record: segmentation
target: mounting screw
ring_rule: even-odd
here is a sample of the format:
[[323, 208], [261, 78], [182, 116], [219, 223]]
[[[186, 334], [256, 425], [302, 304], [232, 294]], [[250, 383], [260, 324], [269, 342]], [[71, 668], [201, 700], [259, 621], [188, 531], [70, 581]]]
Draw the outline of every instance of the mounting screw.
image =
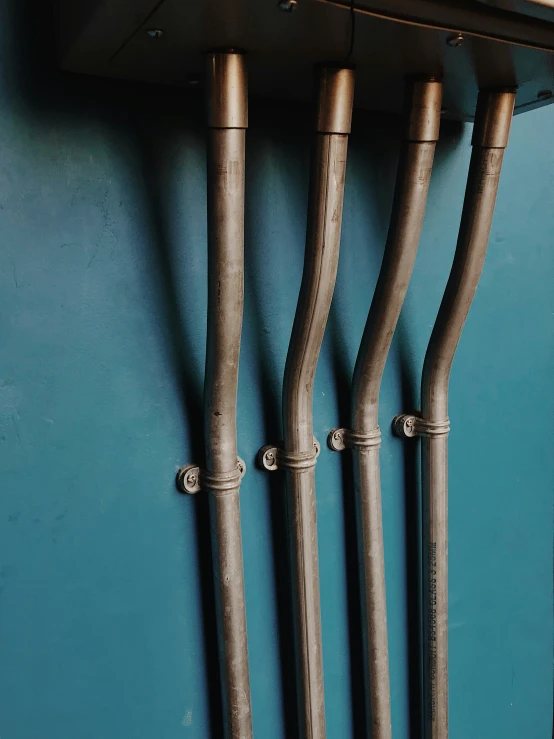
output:
[[460, 33], [456, 33], [449, 36], [446, 41], [447, 45], [451, 47], [456, 48], [460, 46], [464, 43], [464, 36]]
[[190, 88], [196, 88], [200, 87], [202, 83], [202, 79], [197, 75], [190, 74], [189, 76], [188, 74], [185, 80], [185, 84]]
[[291, 12], [296, 9], [299, 0], [279, 0], [278, 5], [279, 9], [284, 12]]
[[412, 438], [418, 435], [415, 428], [416, 416], [413, 414], [400, 414], [395, 416], [392, 423], [392, 430], [394, 435], [401, 438]]
[[260, 449], [257, 456], [257, 460], [260, 467], [268, 471], [273, 471], [278, 469], [278, 458], [277, 460], [278, 447], [271, 445], [266, 445]]
[[345, 439], [345, 430], [342, 428], [332, 429], [327, 438], [327, 442], [328, 446], [331, 451], [342, 451], [346, 448]]
[[165, 34], [165, 30], [158, 28], [150, 28], [145, 31], [146, 36], [149, 38], [154, 39], [158, 39], [162, 38]]
[[176, 482], [178, 489], [182, 492], [190, 494], [195, 494], [201, 491], [200, 480], [200, 470], [198, 466], [190, 464], [180, 468], [177, 474]]

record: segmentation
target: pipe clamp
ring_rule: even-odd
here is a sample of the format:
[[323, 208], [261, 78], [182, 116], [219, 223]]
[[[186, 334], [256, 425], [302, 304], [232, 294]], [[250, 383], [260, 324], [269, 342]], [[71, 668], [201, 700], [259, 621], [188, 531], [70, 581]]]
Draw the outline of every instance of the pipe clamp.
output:
[[262, 447], [258, 453], [257, 458], [260, 466], [269, 471], [273, 471], [281, 469], [287, 469], [295, 471], [301, 471], [315, 467], [317, 458], [320, 453], [320, 445], [314, 436], [313, 449], [307, 452], [292, 452], [282, 449], [284, 443], [280, 442], [279, 446], [269, 445]]
[[246, 471], [246, 463], [238, 456], [236, 470], [226, 473], [211, 473], [202, 469], [198, 466], [194, 464], [185, 465], [178, 470], [176, 478], [176, 483], [179, 490], [184, 493], [191, 494], [209, 490], [217, 494], [225, 494], [236, 490], [240, 485], [242, 479]]
[[417, 436], [433, 438], [431, 437], [448, 436], [450, 429], [449, 419], [438, 421], [431, 421], [423, 418], [418, 414], [400, 414], [394, 417], [392, 424], [392, 428], [394, 435], [403, 438], [413, 438]]
[[357, 448], [363, 449], [368, 448], [380, 447], [381, 443], [381, 435], [380, 428], [379, 427], [369, 432], [357, 432], [344, 428], [340, 428], [332, 429], [327, 438], [328, 447], [333, 451], [342, 451], [346, 449]]

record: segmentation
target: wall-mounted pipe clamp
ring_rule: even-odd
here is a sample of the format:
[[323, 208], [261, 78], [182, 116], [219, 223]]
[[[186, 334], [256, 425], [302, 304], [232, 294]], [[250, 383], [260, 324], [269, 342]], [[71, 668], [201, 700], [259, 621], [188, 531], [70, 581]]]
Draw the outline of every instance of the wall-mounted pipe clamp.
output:
[[393, 434], [400, 438], [428, 437], [447, 436], [450, 430], [450, 424], [449, 419], [438, 421], [431, 421], [423, 418], [417, 413], [411, 414], [399, 414], [395, 416], [392, 422]]
[[237, 466], [236, 471], [223, 474], [219, 474], [209, 473], [193, 463], [182, 466], [177, 472], [176, 481], [177, 487], [181, 493], [193, 494], [209, 490], [218, 496], [226, 493], [235, 491], [240, 485], [242, 479], [246, 472], [246, 463], [239, 457], [237, 457]]
[[315, 467], [317, 459], [320, 453], [320, 445], [314, 436], [313, 445], [313, 449], [308, 452], [287, 452], [283, 447], [282, 441], [278, 446], [272, 445], [267, 445], [261, 448], [258, 453], [257, 458], [259, 465], [264, 469], [268, 471], [283, 470], [288, 469], [299, 471]]
[[327, 438], [327, 443], [330, 450], [340, 452], [346, 449], [380, 447], [381, 443], [381, 432], [379, 426], [372, 431], [367, 433], [360, 433], [344, 428], [338, 428], [332, 429]]

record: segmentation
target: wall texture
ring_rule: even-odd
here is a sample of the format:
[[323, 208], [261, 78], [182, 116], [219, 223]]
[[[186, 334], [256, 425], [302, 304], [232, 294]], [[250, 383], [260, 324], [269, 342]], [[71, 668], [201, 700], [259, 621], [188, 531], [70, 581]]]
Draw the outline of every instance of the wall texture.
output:
[[[221, 737], [206, 504], [202, 499], [179, 496], [173, 484], [177, 467], [202, 456], [201, 404], [206, 314], [205, 148], [201, 105], [174, 92], [58, 76], [50, 62], [51, 35], [23, 2], [0, 7], [0, 731], [4, 739], [204, 739]], [[451, 399], [450, 506], [451, 739], [547, 739], [551, 727], [553, 410], [554, 112], [554, 106], [515, 118], [485, 270], [454, 364]], [[294, 739], [294, 704], [282, 481], [254, 469], [254, 457], [261, 444], [280, 438], [280, 384], [302, 270], [311, 120], [308, 108], [253, 104], [248, 138], [246, 306], [239, 397], [239, 450], [249, 466], [241, 496], [254, 725], [257, 739]], [[381, 399], [382, 459], [394, 738], [419, 737], [418, 608], [418, 448], [393, 438], [388, 430], [394, 413], [417, 408], [422, 359], [453, 256], [470, 152], [470, 127], [443, 127], [417, 265], [385, 375]], [[392, 198], [399, 132], [396, 120], [357, 114], [350, 148], [341, 257], [336, 293], [316, 379], [315, 432], [322, 443], [330, 427], [347, 422], [349, 381], [380, 263]], [[328, 737], [338, 739], [363, 736], [363, 703], [350, 460], [323, 450], [317, 468], [320, 559]]]

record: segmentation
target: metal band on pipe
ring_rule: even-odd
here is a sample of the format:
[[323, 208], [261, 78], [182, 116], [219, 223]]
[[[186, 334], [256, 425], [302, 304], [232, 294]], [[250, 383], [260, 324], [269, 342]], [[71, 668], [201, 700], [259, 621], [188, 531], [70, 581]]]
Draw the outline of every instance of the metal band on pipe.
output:
[[370, 432], [357, 432], [343, 428], [333, 429], [328, 436], [328, 446], [333, 451], [342, 451], [348, 448], [357, 448], [361, 449], [378, 448], [381, 446], [381, 432], [379, 426]]
[[351, 130], [352, 111], [354, 92], [354, 75], [352, 67], [339, 66], [335, 67], [326, 65], [320, 69], [317, 108], [316, 129], [317, 133], [332, 134], [349, 134]]
[[190, 494], [195, 494], [199, 492], [208, 490], [216, 494], [224, 494], [229, 492], [233, 492], [239, 489], [242, 479], [246, 472], [246, 463], [238, 456], [236, 469], [227, 473], [211, 473], [193, 464], [184, 465], [177, 473], [176, 482], [178, 489], [182, 492]]
[[315, 467], [317, 459], [320, 453], [320, 446], [318, 441], [314, 438], [313, 449], [307, 452], [299, 452], [287, 451], [280, 446], [265, 445], [258, 453], [258, 461], [263, 468], [269, 471], [273, 471], [279, 469], [283, 469], [297, 471], [309, 470]]
[[405, 104], [406, 128], [406, 140], [412, 142], [436, 142], [439, 137], [441, 107], [443, 86], [440, 80], [433, 78], [422, 78], [412, 80], [409, 96], [407, 95]]
[[432, 420], [426, 419], [416, 414], [399, 414], [393, 419], [392, 428], [395, 435], [399, 437], [412, 438], [417, 436], [430, 438], [433, 437], [448, 436], [450, 429], [450, 423], [449, 419], [437, 420]]

